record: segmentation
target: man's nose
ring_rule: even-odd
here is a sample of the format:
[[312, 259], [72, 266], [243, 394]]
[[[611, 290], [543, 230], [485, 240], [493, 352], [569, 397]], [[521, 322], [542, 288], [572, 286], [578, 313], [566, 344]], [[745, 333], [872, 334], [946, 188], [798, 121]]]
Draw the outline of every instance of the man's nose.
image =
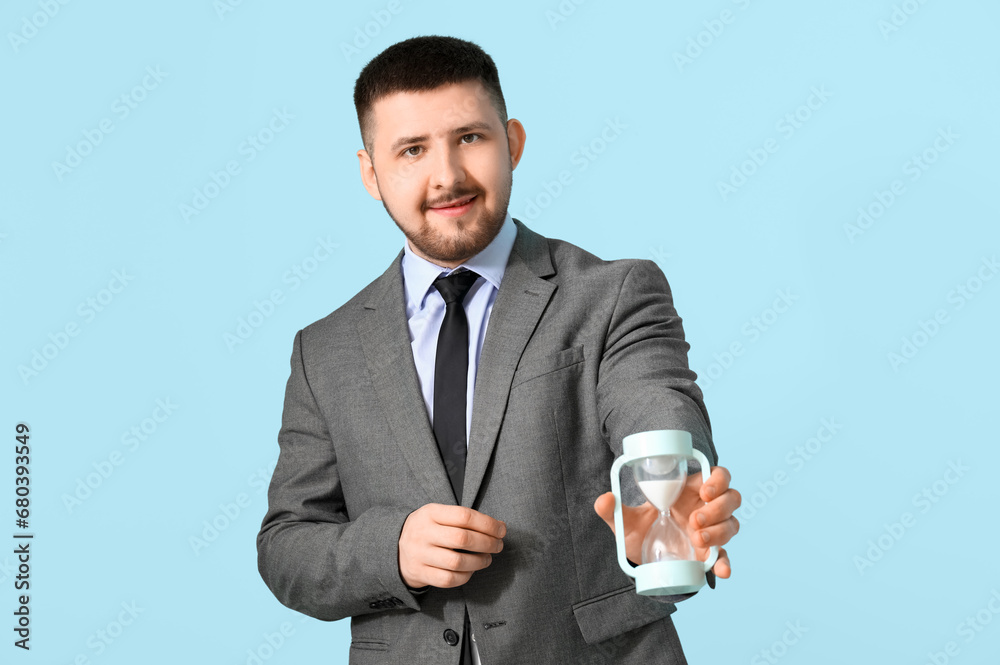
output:
[[444, 189], [449, 189], [465, 180], [465, 170], [459, 150], [453, 146], [438, 151], [437, 158], [434, 162], [432, 178], [434, 186]]

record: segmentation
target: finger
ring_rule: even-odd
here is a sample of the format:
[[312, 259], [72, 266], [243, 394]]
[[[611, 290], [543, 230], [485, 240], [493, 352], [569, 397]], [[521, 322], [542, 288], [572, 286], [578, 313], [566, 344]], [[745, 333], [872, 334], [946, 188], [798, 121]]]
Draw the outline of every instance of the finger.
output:
[[730, 561], [725, 549], [720, 548], [718, 558], [712, 569], [716, 576], [722, 578], [730, 578], [732, 571]]
[[442, 525], [462, 528], [482, 533], [495, 538], [503, 538], [506, 534], [506, 524], [485, 514], [467, 507], [439, 504], [431, 515], [437, 523]]
[[422, 579], [431, 586], [441, 588], [452, 588], [464, 585], [471, 578], [472, 572], [460, 572], [442, 569], [431, 566], [422, 566], [421, 571]]
[[739, 522], [735, 517], [731, 517], [723, 522], [700, 529], [694, 534], [693, 543], [696, 547], [706, 548], [713, 545], [718, 546], [726, 544], [739, 531]]
[[470, 552], [459, 552], [448, 548], [434, 547], [428, 553], [425, 564], [431, 567], [454, 572], [474, 572], [487, 567], [492, 563], [492, 555]]
[[603, 520], [610, 527], [614, 530], [614, 514], [615, 500], [613, 492], [606, 492], [598, 497], [594, 504], [594, 510]]
[[[597, 513], [613, 531], [615, 527], [614, 516], [616, 501], [614, 494], [611, 492], [606, 492], [598, 497], [594, 504], [594, 508]], [[632, 512], [636, 508], [628, 506], [623, 503], [622, 508], [623, 521], [628, 522], [631, 518]]]
[[[644, 524], [647, 528], [656, 518], [659, 513], [647, 500], [644, 504], [637, 506], [622, 505], [623, 524], [627, 532], [637, 528], [641, 528]], [[608, 492], [599, 496], [595, 502], [594, 507], [595, 511], [614, 532], [615, 528], [614, 518], [615, 500], [613, 492]]]
[[427, 537], [430, 545], [451, 550], [459, 550], [477, 553], [499, 553], [503, 548], [503, 540], [480, 532], [460, 527], [439, 526]]
[[713, 467], [709, 478], [702, 487], [700, 493], [701, 497], [706, 503], [719, 496], [729, 489], [731, 479], [731, 475], [727, 468], [720, 466]]
[[735, 510], [741, 506], [741, 496], [737, 490], [729, 489], [724, 493], [706, 504], [692, 513], [693, 527], [704, 527], [723, 522], [733, 516]]

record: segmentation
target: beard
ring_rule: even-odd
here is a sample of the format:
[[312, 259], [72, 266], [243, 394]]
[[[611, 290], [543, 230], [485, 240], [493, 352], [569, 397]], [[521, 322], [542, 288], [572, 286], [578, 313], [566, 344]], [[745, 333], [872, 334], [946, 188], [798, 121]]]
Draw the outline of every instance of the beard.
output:
[[457, 227], [452, 233], [444, 233], [422, 215], [429, 207], [423, 206], [419, 223], [407, 230], [383, 197], [382, 202], [387, 212], [415, 249], [431, 260], [444, 263], [460, 262], [482, 252], [497, 235], [505, 219], [512, 189], [512, 168], [508, 168], [506, 177], [497, 192], [497, 205], [491, 208], [486, 206], [482, 189], [466, 189], [449, 192], [439, 197], [441, 201], [453, 200], [475, 195], [480, 209], [478, 216], [472, 219], [444, 221]]

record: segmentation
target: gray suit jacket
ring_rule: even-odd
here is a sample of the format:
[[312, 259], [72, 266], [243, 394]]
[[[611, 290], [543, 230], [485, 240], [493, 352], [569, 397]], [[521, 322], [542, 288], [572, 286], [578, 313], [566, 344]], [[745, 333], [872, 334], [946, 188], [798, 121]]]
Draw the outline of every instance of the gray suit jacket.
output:
[[411, 593], [399, 577], [398, 538], [407, 515], [425, 503], [455, 503], [421, 395], [410, 348], [399, 254], [387, 270], [343, 306], [296, 334], [279, 436], [280, 454], [268, 492], [269, 507], [257, 538], [259, 572], [281, 603], [323, 621], [352, 617], [351, 663], [456, 664], [460, 650], [443, 637], [448, 629], [461, 633], [467, 607], [484, 664], [543, 663], [684, 663], [684, 657], [670, 617], [676, 606], [635, 594], [633, 581], [618, 568], [612, 532], [592, 510], [596, 497], [610, 489], [609, 470], [627, 434], [654, 429], [685, 429], [714, 465], [717, 461], [702, 395], [687, 364], [688, 345], [665, 278], [655, 263], [645, 260], [604, 261], [565, 241], [543, 238], [516, 220], [517, 235], [490, 318], [478, 370], [462, 503], [508, 524], [504, 550], [462, 587]]

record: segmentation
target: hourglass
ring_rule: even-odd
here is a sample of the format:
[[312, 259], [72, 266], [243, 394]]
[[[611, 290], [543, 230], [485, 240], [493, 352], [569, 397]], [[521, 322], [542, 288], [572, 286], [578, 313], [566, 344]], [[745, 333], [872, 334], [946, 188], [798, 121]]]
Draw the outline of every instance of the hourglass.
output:
[[[612, 491], [615, 498], [615, 533], [619, 565], [626, 574], [635, 579], [637, 593], [652, 596], [676, 595], [698, 591], [705, 583], [705, 573], [711, 569], [718, 557], [718, 547], [711, 546], [706, 561], [697, 560], [691, 541], [684, 529], [670, 514], [670, 510], [687, 483], [689, 462], [694, 459], [700, 467], [704, 482], [710, 477], [710, 467], [707, 458], [699, 451], [693, 449], [690, 433], [680, 430], [658, 430], [634, 434], [623, 438], [623, 455], [615, 460], [611, 470]], [[632, 468], [639, 489], [659, 512], [659, 517], [651, 526], [643, 543], [641, 564], [634, 568], [627, 559], [625, 549], [620, 480], [620, 470], [626, 465]]]

